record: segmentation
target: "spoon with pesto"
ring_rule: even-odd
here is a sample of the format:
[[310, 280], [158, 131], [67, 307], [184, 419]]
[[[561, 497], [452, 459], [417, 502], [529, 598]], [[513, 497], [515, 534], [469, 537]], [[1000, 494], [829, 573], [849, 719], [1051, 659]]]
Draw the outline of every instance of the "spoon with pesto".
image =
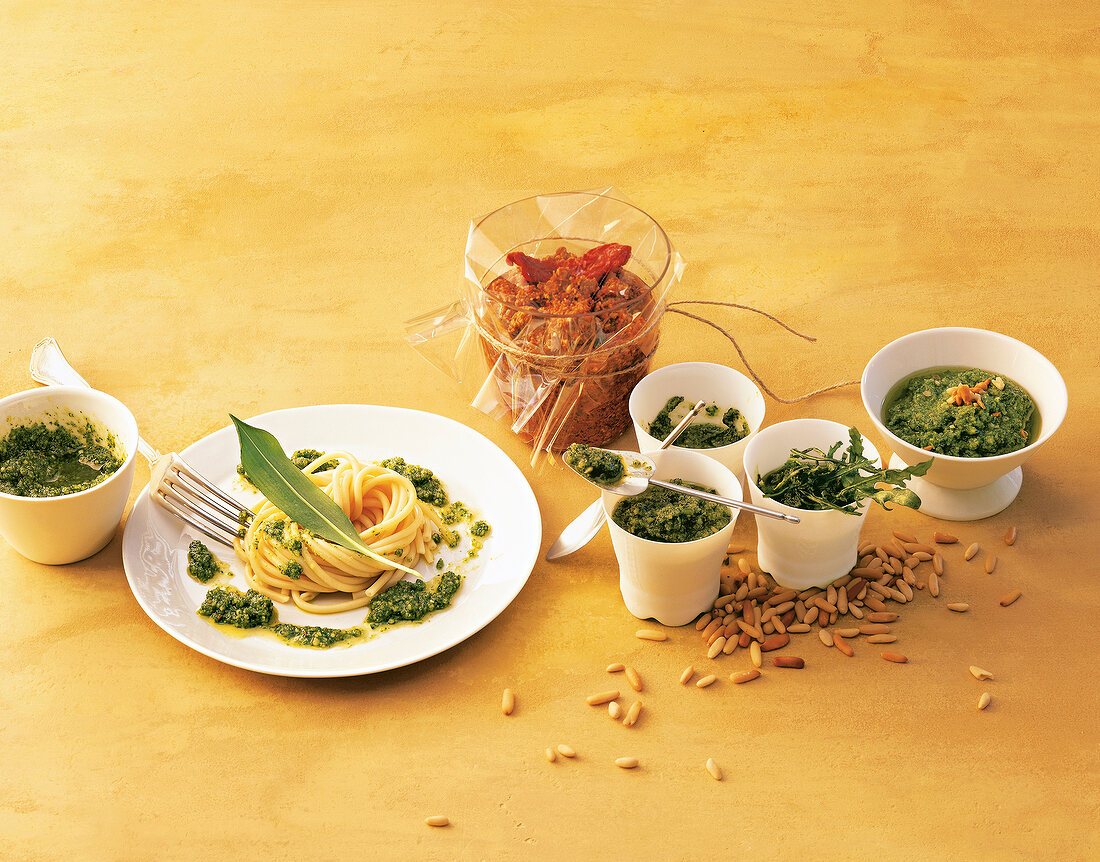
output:
[[653, 478], [656, 467], [653, 461], [637, 453], [605, 449], [573, 443], [564, 453], [563, 460], [576, 473], [602, 490], [621, 496], [638, 496], [651, 485], [680, 493], [698, 497], [763, 516], [783, 520], [797, 524], [800, 520], [798, 516], [775, 511], [694, 488], [686, 484], [678, 484]]

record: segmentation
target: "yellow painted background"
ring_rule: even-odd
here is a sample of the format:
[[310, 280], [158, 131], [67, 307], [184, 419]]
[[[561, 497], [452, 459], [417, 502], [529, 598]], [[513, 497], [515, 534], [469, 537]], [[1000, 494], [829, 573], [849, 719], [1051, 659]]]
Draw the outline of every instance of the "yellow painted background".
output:
[[[123, 399], [157, 448], [176, 451], [241, 416], [297, 405], [356, 402], [428, 409], [468, 424], [499, 444], [529, 475], [543, 513], [544, 549], [592, 495], [558, 466], [530, 469], [527, 450], [405, 345], [402, 321], [457, 297], [469, 220], [530, 193], [614, 186], [662, 223], [688, 265], [676, 297], [733, 300], [770, 311], [819, 340], [809, 345], [749, 312], [718, 311], [766, 382], [785, 397], [859, 376], [867, 359], [890, 339], [927, 326], [972, 325], [1017, 336], [1050, 357], [1068, 381], [1071, 409], [1062, 430], [1026, 467], [1023, 491], [1008, 512], [957, 531], [992, 548], [1010, 523], [1022, 537], [990, 577], [949, 552], [949, 585], [975, 609], [958, 617], [922, 594], [897, 626], [909, 665], [886, 665], [866, 646], [850, 661], [805, 637], [806, 669], [735, 687], [726, 676], [748, 664], [743, 653], [714, 663], [721, 681], [706, 691], [676, 685], [682, 667], [709, 665], [693, 630], [656, 646], [635, 640], [606, 533], [565, 562], [538, 565], [517, 601], [479, 635], [436, 658], [378, 676], [314, 682], [257, 675], [212, 661], [169, 638], [142, 613], [124, 581], [120, 536], [92, 560], [59, 569], [34, 565], [0, 545], [0, 833], [4, 858], [26, 860], [318, 858], [533, 859], [1093, 859], [1100, 855], [1100, 688], [1097, 684], [1096, 470], [1100, 20], [1091, 2], [480, 3], [0, 3], [0, 395], [26, 388], [30, 346], [51, 334], [90, 383]], [[583, 703], [613, 659], [635, 663], [646, 681], [644, 719], [627, 731]], [[741, 367], [731, 345], [713, 329], [669, 315], [655, 364], [707, 358]], [[868, 424], [854, 387], [795, 406], [769, 402], [768, 422], [805, 415]], [[928, 536], [938, 525], [916, 514], [871, 515], [866, 535], [885, 538], [893, 525]], [[970, 663], [994, 669], [993, 707], [979, 714]], [[577, 762], [546, 764], [541, 750], [562, 741], [579, 749]], [[642, 769], [624, 773], [610, 762], [623, 753], [641, 757]], [[498, 712], [503, 687], [517, 691], [515, 715]], [[1025, 597], [1005, 610], [995, 600], [1015, 586]], [[719, 784], [702, 770], [708, 756], [725, 769]], [[432, 812], [452, 818], [444, 831], [422, 824]], [[752, 521], [743, 518], [736, 535], [753, 545]]]

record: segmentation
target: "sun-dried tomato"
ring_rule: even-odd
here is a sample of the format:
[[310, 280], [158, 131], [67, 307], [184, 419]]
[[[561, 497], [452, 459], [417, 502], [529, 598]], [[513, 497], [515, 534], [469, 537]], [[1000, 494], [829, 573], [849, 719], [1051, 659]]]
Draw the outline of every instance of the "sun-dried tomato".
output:
[[622, 267], [628, 262], [631, 252], [631, 246], [615, 243], [609, 243], [592, 248], [580, 257], [580, 274], [588, 278], [598, 280]]
[[532, 257], [521, 252], [511, 252], [506, 257], [506, 262], [518, 268], [523, 279], [529, 283], [534, 284], [540, 283], [549, 279], [555, 270], [553, 258], [542, 260]]

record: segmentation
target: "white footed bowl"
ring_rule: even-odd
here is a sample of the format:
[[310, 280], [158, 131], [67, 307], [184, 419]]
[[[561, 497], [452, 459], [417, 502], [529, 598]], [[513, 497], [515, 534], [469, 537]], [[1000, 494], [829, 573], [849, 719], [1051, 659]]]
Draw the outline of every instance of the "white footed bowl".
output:
[[[862, 401], [870, 418], [895, 451], [889, 466], [897, 468], [934, 458], [933, 464], [925, 476], [912, 479], [906, 485], [922, 498], [921, 512], [945, 520], [976, 520], [999, 513], [1016, 498], [1022, 483], [1022, 466], [1060, 427], [1069, 405], [1066, 384], [1054, 365], [1035, 349], [1009, 336], [985, 330], [962, 327], [947, 327], [920, 331], [899, 338], [879, 350], [868, 363], [861, 378]], [[929, 453], [897, 437], [883, 425], [883, 407], [888, 394], [896, 384], [918, 372], [937, 367], [974, 367], [1009, 377], [1025, 389], [1034, 400], [1040, 416], [1039, 436], [1026, 447], [1001, 456], [970, 458]]]
[[110, 542], [121, 519], [131, 488], [137, 451], [138, 431], [136, 421], [126, 406], [110, 395], [80, 386], [49, 386], [10, 395], [0, 400], [0, 439], [14, 426], [59, 418], [69, 411], [87, 416], [113, 433], [126, 453], [121, 467], [97, 485], [79, 493], [43, 498], [22, 497], [0, 492], [0, 533], [16, 551], [35, 562], [56, 565], [72, 563], [90, 556]]
[[[731, 407], [737, 408], [748, 422], [749, 435], [741, 440], [725, 446], [692, 450], [717, 460], [733, 472], [739, 479], [743, 478], [743, 453], [748, 441], [762, 426], [765, 416], [765, 400], [759, 388], [745, 375], [728, 366], [706, 362], [684, 362], [663, 367], [648, 374], [634, 387], [629, 400], [629, 409], [637, 436], [639, 451], [657, 450], [663, 441], [648, 434], [648, 425], [672, 396], [682, 395], [688, 408], [700, 400], [717, 404], [722, 412]], [[700, 421], [707, 421], [708, 417], [703, 416]]]

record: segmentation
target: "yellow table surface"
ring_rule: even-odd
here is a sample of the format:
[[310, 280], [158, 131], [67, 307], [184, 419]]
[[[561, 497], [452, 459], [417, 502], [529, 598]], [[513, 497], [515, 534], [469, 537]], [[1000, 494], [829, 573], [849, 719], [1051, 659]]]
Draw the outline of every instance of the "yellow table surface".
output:
[[[560, 465], [531, 468], [527, 449], [405, 344], [402, 321], [458, 297], [469, 220], [530, 193], [614, 186], [659, 220], [688, 264], [674, 297], [732, 301], [765, 309], [818, 339], [806, 343], [751, 312], [716, 309], [766, 383], [786, 398], [858, 375], [877, 348], [906, 332], [947, 324], [990, 328], [1025, 340], [1056, 363], [1070, 388], [1070, 412], [1060, 431], [1027, 464], [1022, 492], [1008, 510], [983, 522], [952, 525], [963, 541], [948, 549], [944, 597], [920, 593], [894, 626], [908, 665], [887, 664], [862, 640], [850, 660], [805, 634], [793, 644], [808, 666], [735, 687], [728, 674], [750, 666], [745, 651], [711, 662], [690, 625], [660, 644], [642, 642], [621, 600], [608, 533], [564, 561], [537, 564], [520, 596], [478, 635], [434, 658], [380, 675], [313, 681], [256, 674], [209, 659], [169, 637], [140, 610], [123, 576], [122, 532], [96, 557], [64, 568], [36, 565], [0, 545], [3, 623], [0, 627], [0, 857], [16, 860], [408, 858], [445, 859], [1094, 859], [1100, 857], [1100, 685], [1097, 681], [1096, 451], [1100, 49], [1094, 3], [464, 3], [6, 4], [0, 9], [0, 393], [25, 390], [31, 345], [52, 334], [90, 383], [123, 399], [154, 446], [176, 451], [241, 416], [303, 405], [352, 402], [429, 409], [484, 433], [525, 470], [541, 506], [544, 550], [593, 494]], [[654, 365], [706, 358], [744, 368], [720, 332], [671, 314]], [[644, 679], [642, 720], [626, 730], [583, 696], [624, 682], [604, 672], [612, 660], [634, 664]], [[855, 386], [796, 405], [769, 401], [767, 422], [812, 415], [870, 428]], [[910, 512], [870, 514], [864, 536], [884, 541], [895, 526], [926, 539], [943, 524]], [[973, 540], [1001, 557], [992, 576], [961, 555]], [[707, 690], [676, 682], [686, 664], [719, 676]], [[755, 564], [755, 525], [742, 517], [734, 534]], [[572, 744], [576, 760], [546, 763], [545, 747]], [[519, 702], [510, 718], [498, 706], [507, 686]], [[946, 597], [970, 602], [969, 614], [947, 612]], [[980, 684], [967, 671], [975, 663], [996, 674]], [[641, 759], [630, 773], [612, 765], [623, 754]], [[1008, 609], [997, 600], [1014, 587], [1024, 596]], [[718, 783], [703, 770], [708, 757], [724, 770]], [[449, 829], [425, 826], [430, 814], [450, 817]], [[1009, 524], [1020, 528], [1014, 548], [1000, 540]], [[149, 477], [139, 464], [132, 501]]]

